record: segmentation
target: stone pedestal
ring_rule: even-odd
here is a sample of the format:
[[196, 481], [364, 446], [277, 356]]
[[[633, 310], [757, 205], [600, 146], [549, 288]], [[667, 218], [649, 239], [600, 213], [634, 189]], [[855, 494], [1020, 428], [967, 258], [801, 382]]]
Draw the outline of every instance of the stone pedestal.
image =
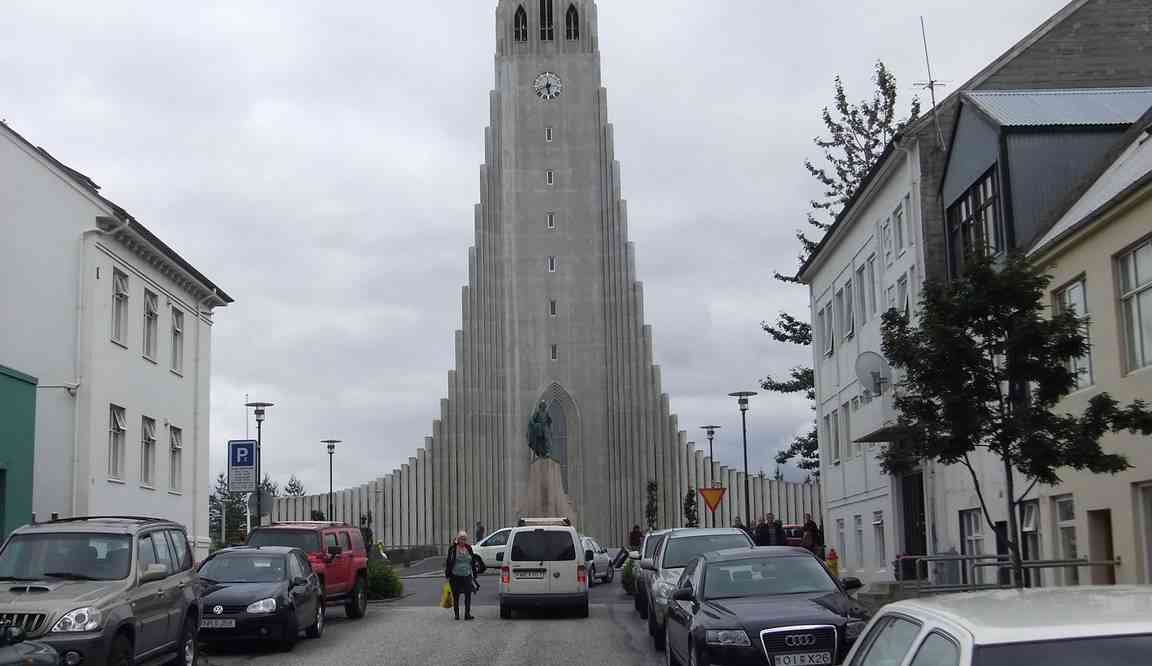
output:
[[516, 503], [516, 518], [527, 517], [567, 517], [574, 527], [579, 523], [574, 504], [565, 492], [560, 465], [552, 459], [540, 458], [532, 462], [529, 466], [525, 493]]

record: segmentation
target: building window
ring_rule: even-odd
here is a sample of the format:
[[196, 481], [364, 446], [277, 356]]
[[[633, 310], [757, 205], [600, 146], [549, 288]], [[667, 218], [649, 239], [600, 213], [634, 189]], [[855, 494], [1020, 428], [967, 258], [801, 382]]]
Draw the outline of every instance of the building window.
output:
[[547, 185], [551, 186], [555, 184], [555, 174], [553, 170], [546, 170], [546, 179]]
[[887, 310], [895, 309], [897, 305], [896, 292], [895, 285], [887, 287]]
[[148, 417], [142, 417], [141, 444], [141, 484], [150, 488], [155, 485], [155, 477], [156, 455], [155, 420]]
[[906, 317], [910, 316], [910, 306], [909, 299], [908, 278], [906, 274], [898, 279], [897, 285], [896, 306], [902, 314]]
[[[1077, 541], [1075, 518], [1075, 504], [1072, 496], [1053, 498], [1056, 522], [1057, 554], [1058, 559], [1069, 560], [1078, 558]], [[1063, 585], [1079, 585], [1079, 570], [1074, 567], [1060, 569], [1061, 580]]]
[[[1038, 500], [1020, 503], [1020, 527], [1022, 535], [1022, 559], [1027, 560], [1040, 560], [1040, 527], [1039, 504]], [[1041, 571], [1037, 570], [1027, 574], [1031, 586], [1040, 586], [1042, 580]]]
[[125, 409], [111, 404], [109, 415], [108, 464], [107, 474], [109, 478], [120, 480], [124, 479], [124, 462], [126, 423]]
[[848, 337], [848, 327], [845, 312], [845, 302], [843, 290], [838, 290], [835, 295], [834, 300], [834, 313], [835, 319], [839, 324], [839, 333], [844, 337]]
[[840, 427], [843, 440], [843, 445], [842, 450], [845, 456], [849, 456], [854, 455], [852, 442], [850, 432], [850, 403], [846, 402], [842, 404], [840, 412], [842, 416]]
[[886, 264], [891, 265], [893, 260], [892, 241], [891, 220], [886, 220], [882, 223], [881, 230], [882, 247]]
[[871, 316], [877, 315], [877, 281], [876, 258], [874, 254], [868, 258], [867, 263], [868, 280], [867, 285], [868, 307]]
[[558, 361], [558, 345], [552, 343], [551, 348], [551, 361]]
[[540, 0], [540, 39], [543, 41], [554, 41], [553, 0]]
[[527, 13], [522, 5], [517, 10], [514, 17], [514, 40], [517, 42], [526, 42], [528, 39], [528, 22]]
[[834, 450], [836, 446], [835, 442], [832, 438], [831, 433], [831, 426], [830, 415], [825, 414], [823, 418], [823, 438], [830, 460], [835, 460]]
[[571, 40], [578, 40], [580, 37], [579, 22], [579, 15], [575, 5], [570, 5], [566, 14], [566, 39]]
[[[1086, 302], [1086, 287], [1084, 278], [1080, 278], [1057, 291], [1054, 296], [1055, 309], [1058, 313], [1071, 312], [1082, 319], [1088, 317], [1089, 311]], [[1077, 389], [1093, 385], [1093, 375], [1091, 349], [1087, 353], [1080, 357], [1068, 359], [1065, 364], [1070, 373], [1075, 376]], [[1085, 319], [1082, 328], [1082, 334], [1090, 346], [1091, 340], [1089, 322]]]
[[1152, 365], [1152, 240], [1148, 240], [1138, 247], [1122, 256], [1119, 261], [1119, 266], [1121, 289], [1121, 303], [1124, 321], [1124, 333], [1127, 355], [1127, 369], [1131, 371]]
[[550, 300], [549, 305], [549, 315], [552, 317], [556, 317], [558, 314], [558, 305], [556, 300]]
[[182, 432], [181, 428], [169, 427], [170, 443], [170, 489], [177, 492], [182, 491]]
[[834, 322], [831, 304], [821, 309], [818, 314], [818, 322], [819, 324], [817, 333], [821, 336], [824, 347], [824, 352], [826, 356], [832, 356], [835, 347], [834, 340], [835, 335], [833, 330]]
[[886, 547], [886, 542], [884, 526], [884, 516], [883, 511], [874, 511], [872, 521], [874, 536], [875, 558], [878, 567], [882, 568], [886, 567], [887, 560]]
[[546, 218], [547, 229], [556, 229], [556, 214], [553, 212], [548, 212]]
[[119, 270], [113, 269], [113, 288], [112, 333], [112, 340], [121, 344], [126, 344], [126, 339], [129, 296], [129, 279], [127, 275]]
[[855, 332], [855, 311], [853, 291], [853, 285], [850, 280], [845, 284], [844, 291], [845, 304], [844, 319], [844, 338], [851, 338]]
[[184, 313], [177, 308], [172, 308], [172, 323], [171, 342], [172, 346], [171, 357], [171, 369], [177, 372], [182, 372], [183, 368], [184, 352]]
[[[961, 530], [961, 549], [963, 555], [972, 556], [984, 555], [984, 519], [981, 508], [959, 511]], [[970, 562], [965, 568], [972, 573], [972, 584], [982, 584], [982, 573], [983, 567], [972, 567]]]
[[548, 271], [553, 273], [557, 271], [557, 257], [553, 256], [549, 256], [547, 261]]
[[906, 231], [903, 204], [893, 211], [892, 220], [893, 228], [895, 236], [895, 251], [899, 253], [906, 245]]
[[954, 203], [947, 209], [947, 226], [953, 261], [952, 272], [957, 274], [968, 256], [993, 256], [1005, 249], [1004, 232], [1000, 218], [999, 195], [997, 184], [997, 170], [994, 165]]
[[867, 321], [867, 315], [866, 274], [866, 266], [860, 265], [855, 272], [855, 285], [856, 291], [855, 298], [856, 306], [859, 316], [860, 323], [863, 324]]
[[853, 555], [855, 560], [857, 570], [864, 568], [864, 532], [862, 519], [862, 515], [854, 515], [854, 528], [855, 546]]
[[837, 542], [841, 550], [841, 556], [844, 557], [847, 552], [845, 534], [845, 520], [841, 518], [836, 520]]
[[545, 130], [545, 134], [546, 142], [553, 142], [554, 138], [554, 133], [552, 127], [546, 127]]
[[841, 458], [841, 452], [839, 418], [838, 410], [833, 409], [831, 416], [831, 433], [830, 433], [832, 444], [833, 461], [839, 461]]
[[151, 291], [145, 290], [144, 295], [144, 319], [143, 342], [143, 355], [150, 359], [155, 359], [157, 348], [158, 322], [158, 314], [159, 300], [157, 295]]

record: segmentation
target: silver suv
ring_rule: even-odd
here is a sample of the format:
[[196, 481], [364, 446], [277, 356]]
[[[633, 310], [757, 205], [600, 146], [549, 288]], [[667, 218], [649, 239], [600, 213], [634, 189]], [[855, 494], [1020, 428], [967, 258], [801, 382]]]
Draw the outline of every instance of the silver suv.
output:
[[72, 518], [25, 526], [14, 531], [0, 549], [0, 624], [20, 627], [28, 637], [54, 646], [65, 664], [116, 665], [162, 660], [169, 663], [191, 665], [197, 662], [198, 611], [200, 604], [199, 583], [184, 527], [164, 519], [114, 516]]

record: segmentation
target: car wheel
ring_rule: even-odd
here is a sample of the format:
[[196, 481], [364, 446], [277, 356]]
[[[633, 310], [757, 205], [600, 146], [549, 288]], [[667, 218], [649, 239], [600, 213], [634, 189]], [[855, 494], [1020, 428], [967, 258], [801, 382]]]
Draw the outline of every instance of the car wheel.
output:
[[647, 619], [649, 616], [649, 611], [647, 595], [644, 591], [638, 591], [639, 614], [641, 619]]
[[501, 603], [500, 608], [500, 619], [511, 619], [512, 615], [512, 610], [508, 607]]
[[110, 666], [131, 666], [134, 662], [134, 647], [132, 642], [126, 635], [119, 635], [114, 640], [108, 654], [107, 663]]
[[198, 662], [197, 627], [196, 619], [191, 618], [187, 618], [176, 655], [168, 662], [173, 665], [190, 666], [195, 666]]
[[587, 597], [585, 597], [584, 601], [577, 609], [577, 617], [583, 619], [589, 617], [589, 602]]
[[361, 618], [365, 615], [367, 606], [367, 591], [365, 581], [363, 577], [357, 577], [357, 579], [350, 598], [345, 607], [347, 616], [352, 619], [357, 619]]
[[615, 569], [613, 566], [609, 565], [607, 577], [607, 582], [611, 583], [614, 579]]
[[325, 607], [322, 599], [318, 599], [317, 604], [317, 609], [314, 623], [306, 630], [308, 638], [313, 639], [321, 638], [323, 634], [325, 622]]

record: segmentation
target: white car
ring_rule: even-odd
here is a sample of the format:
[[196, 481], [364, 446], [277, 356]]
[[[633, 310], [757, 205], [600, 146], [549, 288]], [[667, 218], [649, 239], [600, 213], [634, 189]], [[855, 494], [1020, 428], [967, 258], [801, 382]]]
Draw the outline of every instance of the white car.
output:
[[591, 537], [582, 537], [583, 549], [586, 551], [590, 550], [594, 556], [589, 565], [588, 579], [591, 586], [598, 580], [604, 583], [612, 581], [614, 577], [614, 569], [611, 556], [607, 550]]
[[847, 666], [1083, 666], [1087, 665], [1140, 666], [1152, 663], [1152, 586], [1089, 586], [1016, 590], [995, 590], [900, 601], [885, 606], [869, 624], [846, 659]]
[[503, 528], [492, 533], [473, 546], [473, 552], [482, 559], [486, 567], [494, 570], [498, 568], [497, 554], [505, 551], [512, 528]]
[[588, 567], [594, 561], [595, 553], [582, 548], [581, 540], [575, 528], [562, 524], [546, 525], [540, 524], [513, 528], [509, 536], [509, 544], [504, 552], [497, 554], [501, 577], [499, 601], [501, 618], [509, 619], [515, 610], [553, 608], [573, 608], [580, 617], [587, 618], [589, 613]]

